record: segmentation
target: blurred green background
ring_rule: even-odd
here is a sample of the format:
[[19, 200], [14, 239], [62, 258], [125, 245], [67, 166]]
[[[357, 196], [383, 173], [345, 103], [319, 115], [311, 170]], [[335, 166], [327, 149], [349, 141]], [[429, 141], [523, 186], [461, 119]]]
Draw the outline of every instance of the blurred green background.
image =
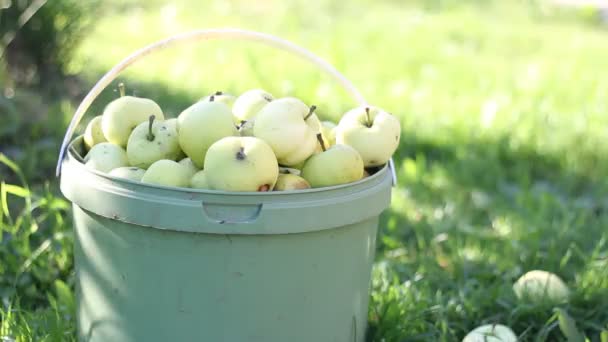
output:
[[[236, 27], [276, 34], [312, 51], [334, 65], [362, 91], [368, 101], [400, 116], [403, 140], [395, 156], [399, 181], [390, 210], [383, 214], [370, 303], [368, 341], [460, 341], [469, 330], [486, 322], [510, 325], [522, 341], [579, 341], [557, 318], [572, 319], [578, 332], [590, 341], [608, 341], [608, 168], [606, 140], [608, 136], [608, 35], [605, 10], [600, 7], [559, 5], [550, 1], [435, 0], [277, 1], [183, 1], [0, 0], [0, 338], [12, 341], [61, 341], [74, 339], [74, 314], [71, 219], [69, 205], [58, 192], [54, 169], [60, 141], [78, 102], [106, 71], [136, 49], [173, 34], [199, 28]], [[315, 68], [283, 52], [249, 43], [211, 41], [174, 48], [138, 62], [109, 87], [90, 109], [85, 121], [102, 112], [104, 105], [117, 96], [116, 84], [125, 81], [128, 93], [155, 99], [170, 117], [217, 89], [237, 94], [252, 88], [263, 88], [278, 96], [293, 95], [318, 106], [321, 117], [335, 121], [355, 104], [342, 89]], [[569, 302], [558, 306], [519, 301], [510, 287], [521, 274], [534, 269], [553, 271], [565, 280], [572, 292]]]

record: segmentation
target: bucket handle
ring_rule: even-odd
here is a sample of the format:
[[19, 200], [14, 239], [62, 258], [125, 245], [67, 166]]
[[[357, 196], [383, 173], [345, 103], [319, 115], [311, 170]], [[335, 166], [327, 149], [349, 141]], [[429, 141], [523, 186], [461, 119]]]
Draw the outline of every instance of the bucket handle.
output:
[[[146, 46], [134, 52], [125, 58], [106, 73], [92, 88], [79, 105], [69, 125], [60, 148], [56, 171], [56, 177], [60, 176], [63, 159], [76, 127], [92, 103], [109, 84], [117, 78], [120, 73], [141, 58], [179, 43], [193, 42], [202, 40], [225, 39], [247, 40], [261, 43], [290, 52], [310, 62], [337, 81], [358, 104], [362, 106], [367, 104], [363, 96], [347, 78], [340, 73], [330, 64], [307, 50], [284, 39], [264, 33], [234, 28], [217, 28], [196, 30], [174, 35]], [[392, 175], [393, 187], [397, 181], [394, 163], [391, 157], [388, 164]]]

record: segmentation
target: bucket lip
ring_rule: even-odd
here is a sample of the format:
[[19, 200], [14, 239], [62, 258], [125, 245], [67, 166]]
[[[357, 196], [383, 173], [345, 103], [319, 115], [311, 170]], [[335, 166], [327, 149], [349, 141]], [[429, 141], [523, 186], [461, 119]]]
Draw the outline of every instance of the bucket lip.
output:
[[154, 184], [150, 184], [119, 177], [113, 176], [108, 173], [86, 167], [82, 160], [84, 156], [76, 155], [74, 144], [83, 143], [84, 135], [79, 135], [72, 140], [68, 147], [67, 159], [63, 162], [71, 161], [78, 164], [81, 169], [113, 182], [122, 183], [153, 189], [160, 189], [183, 193], [205, 195], [203, 194], [216, 195], [241, 196], [263, 196], [267, 197], [281, 195], [300, 195], [310, 193], [316, 193], [329, 192], [344, 189], [368, 182], [372, 182], [377, 179], [384, 176], [388, 169], [388, 163], [386, 163], [377, 171], [373, 174], [356, 181], [344, 184], [315, 188], [291, 190], [259, 192], [247, 191], [228, 191], [168, 186]]

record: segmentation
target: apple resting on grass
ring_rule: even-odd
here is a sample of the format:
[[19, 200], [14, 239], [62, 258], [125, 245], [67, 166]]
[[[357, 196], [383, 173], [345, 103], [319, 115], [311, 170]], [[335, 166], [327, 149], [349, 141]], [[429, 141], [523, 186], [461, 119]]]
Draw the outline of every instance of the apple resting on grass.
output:
[[541, 302], [558, 303], [567, 302], [569, 295], [569, 290], [565, 283], [556, 275], [552, 273], [540, 270], [534, 270], [526, 273], [517, 280], [513, 286], [513, 289], [517, 297], [521, 300], [529, 300], [536, 303]]
[[317, 142], [316, 135], [320, 128], [320, 123], [316, 115], [314, 114], [315, 106], [308, 107], [301, 100], [294, 98], [283, 98], [273, 101], [264, 106], [256, 116], [254, 128], [254, 135], [259, 138], [267, 142], [273, 150], [279, 163], [285, 166], [291, 166], [302, 162], [312, 155], [317, 147]]
[[154, 162], [161, 159], [169, 159], [173, 160], [178, 157], [180, 150], [177, 133], [174, 125], [168, 125], [164, 122], [160, 121], [156, 121], [153, 115], [149, 117], [149, 121], [141, 123], [134, 129], [129, 138], [127, 145], [127, 154], [130, 165], [146, 169]]
[[214, 101], [214, 97], [212, 95], [208, 102], [199, 102], [189, 107], [180, 114], [178, 118], [179, 145], [184, 152], [193, 162], [198, 168], [203, 169], [205, 157], [208, 148], [214, 143], [222, 138], [229, 136], [235, 136], [237, 133], [236, 128], [233, 122], [232, 115], [230, 108], [223, 103]]
[[101, 116], [96, 116], [90, 121], [86, 127], [84, 134], [84, 141], [86, 148], [90, 150], [93, 146], [99, 143], [107, 141], [102, 131], [101, 126]]
[[126, 152], [118, 145], [107, 142], [103, 142], [93, 146], [84, 158], [85, 165], [90, 168], [107, 173], [114, 169], [119, 167], [128, 166], [128, 160]]
[[323, 187], [349, 183], [359, 180], [363, 177], [364, 171], [363, 160], [357, 151], [353, 148], [347, 145], [337, 144], [326, 150], [320, 132], [317, 136], [322, 145], [323, 152], [313, 155], [306, 161], [302, 170], [301, 176], [308, 181], [313, 188]]
[[517, 342], [517, 337], [513, 331], [509, 327], [499, 324], [488, 324], [476, 328], [467, 334], [464, 338], [462, 342]]
[[269, 93], [261, 89], [253, 89], [245, 92], [236, 99], [233, 105], [232, 109], [234, 116], [235, 123], [239, 124], [243, 121], [251, 121], [264, 106], [273, 100], [273, 96]]
[[154, 101], [150, 99], [131, 96], [125, 96], [124, 86], [121, 82], [119, 86], [121, 97], [111, 102], [106, 106], [102, 115], [102, 120], [101, 124], [103, 133], [107, 141], [125, 147], [133, 129], [141, 123], [147, 121], [150, 116], [154, 115], [157, 120], [164, 120], [164, 116], [160, 107]]
[[380, 166], [386, 163], [392, 156], [399, 144], [401, 130], [399, 121], [392, 115], [378, 108], [368, 106], [366, 107], [358, 107], [351, 110], [344, 114], [336, 129], [336, 143], [349, 145], [356, 149], [360, 154], [364, 162], [365, 167]]
[[225, 93], [221, 91], [217, 91], [211, 95], [205, 97], [201, 99], [201, 101], [208, 102], [210, 101], [211, 97], [212, 96], [214, 97], [213, 101], [224, 103], [226, 105], [230, 108], [232, 107], [236, 99], [236, 97], [230, 94]]
[[262, 140], [254, 137], [225, 137], [214, 143], [208, 150], [205, 159], [205, 174], [207, 183], [210, 189], [230, 191], [269, 191], [273, 189], [278, 177], [278, 163], [272, 150], [268, 144]]
[[125, 166], [127, 167], [122, 167], [116, 168], [110, 171], [110, 175], [131, 180], [136, 181], [141, 181], [142, 178], [146, 170], [137, 167], [129, 166]]
[[182, 187], [188, 187], [190, 179], [189, 177], [189, 173], [186, 167], [172, 160], [163, 159], [155, 162], [147, 169], [140, 182], [165, 186]]

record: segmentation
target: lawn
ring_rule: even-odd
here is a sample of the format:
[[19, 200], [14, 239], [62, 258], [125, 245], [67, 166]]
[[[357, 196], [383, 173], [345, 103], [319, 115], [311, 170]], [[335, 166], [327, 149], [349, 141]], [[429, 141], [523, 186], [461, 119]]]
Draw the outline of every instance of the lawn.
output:
[[[589, 341], [608, 341], [608, 147], [608, 43], [608, 32], [589, 9], [573, 12], [557, 10], [542, 5], [543, 1], [348, 1], [244, 1], [112, 1], [69, 63], [69, 70], [78, 75], [85, 90], [113, 65], [134, 50], [166, 36], [194, 28], [241, 27], [279, 35], [322, 56], [353, 81], [369, 101], [400, 117], [402, 125], [402, 143], [394, 156], [399, 184], [394, 188], [391, 207], [382, 216], [369, 312], [369, 341], [460, 341], [468, 331], [484, 323], [500, 323], [510, 326], [522, 341], [567, 341], [558, 321], [558, 308], [567, 313]], [[58, 144], [76, 103], [60, 99], [49, 104], [48, 117], [26, 130], [15, 130], [23, 135], [22, 143], [0, 149], [12, 158], [3, 157], [0, 198], [0, 295], [2, 299], [0, 339], [11, 341], [64, 341], [74, 337], [71, 210], [58, 191], [52, 168]], [[251, 88], [264, 88], [277, 96], [294, 95], [317, 105], [323, 118], [335, 120], [355, 103], [330, 79], [302, 61], [264, 46], [212, 41], [166, 51], [138, 63], [121, 77], [129, 92], [156, 99], [171, 117], [199, 98], [219, 89], [237, 94]], [[554, 272], [565, 281], [572, 292], [568, 302], [557, 306], [517, 300], [511, 286], [518, 277], [534, 268]], [[87, 118], [99, 113], [116, 92], [114, 83], [92, 107]]]

